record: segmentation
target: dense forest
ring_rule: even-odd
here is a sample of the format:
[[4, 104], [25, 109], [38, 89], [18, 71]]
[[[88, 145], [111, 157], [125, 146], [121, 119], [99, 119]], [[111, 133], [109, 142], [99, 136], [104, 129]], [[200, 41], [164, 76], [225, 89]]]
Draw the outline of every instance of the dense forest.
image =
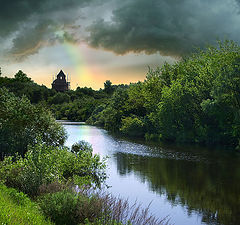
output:
[[104, 83], [104, 88], [97, 91], [86, 87], [67, 91], [63, 93], [58, 93], [51, 89], [36, 84], [21, 71], [16, 74], [14, 78], [0, 77], [0, 85], [5, 87], [18, 96], [26, 96], [32, 103], [44, 106], [50, 108], [57, 119], [66, 119], [74, 121], [85, 121], [90, 124], [104, 127], [105, 129], [125, 135], [136, 137], [143, 137], [150, 139], [174, 142], [184, 142], [205, 144], [209, 145], [218, 144], [239, 148], [240, 134], [240, 48], [238, 44], [230, 41], [219, 42], [217, 47], [209, 46], [206, 49], [198, 51], [172, 65], [166, 63], [161, 67], [154, 69], [149, 68], [146, 78], [143, 82], [133, 83], [129, 85], [113, 85], [109, 80]]

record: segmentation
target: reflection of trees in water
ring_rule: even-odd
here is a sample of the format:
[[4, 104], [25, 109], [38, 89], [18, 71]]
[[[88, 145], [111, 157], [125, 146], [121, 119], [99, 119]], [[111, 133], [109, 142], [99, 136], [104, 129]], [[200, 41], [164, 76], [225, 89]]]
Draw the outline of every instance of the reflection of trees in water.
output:
[[132, 171], [140, 177], [142, 181], [147, 181], [151, 190], [160, 194], [165, 194], [171, 203], [186, 206], [190, 215], [192, 211], [198, 212], [202, 217], [202, 221], [208, 224], [218, 224], [235, 225], [240, 224], [240, 173], [239, 160], [235, 161], [234, 158], [230, 163], [223, 160], [218, 163], [214, 163], [194, 162], [178, 160], [156, 158], [122, 153], [117, 153], [115, 156], [117, 163], [118, 172], [123, 175], [132, 172]]

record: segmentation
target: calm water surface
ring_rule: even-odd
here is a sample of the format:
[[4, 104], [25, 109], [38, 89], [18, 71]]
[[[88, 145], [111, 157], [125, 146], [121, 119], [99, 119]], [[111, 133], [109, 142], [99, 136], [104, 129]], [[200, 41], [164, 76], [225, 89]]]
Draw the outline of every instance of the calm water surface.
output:
[[151, 201], [151, 212], [158, 217], [162, 218], [168, 215], [171, 219], [171, 223], [179, 225], [215, 224], [236, 225], [240, 224], [240, 154], [227, 151], [204, 149], [193, 147], [162, 146], [155, 144], [146, 143], [139, 141], [132, 141], [110, 135], [107, 131], [96, 127], [80, 124], [70, 124], [64, 125], [69, 135], [67, 142], [68, 147], [79, 140], [85, 140], [92, 144], [95, 153], [98, 153], [103, 156], [109, 155], [108, 164], [108, 177], [107, 184], [110, 185], [109, 192], [129, 199], [131, 203], [137, 199], [143, 206], [147, 206]]

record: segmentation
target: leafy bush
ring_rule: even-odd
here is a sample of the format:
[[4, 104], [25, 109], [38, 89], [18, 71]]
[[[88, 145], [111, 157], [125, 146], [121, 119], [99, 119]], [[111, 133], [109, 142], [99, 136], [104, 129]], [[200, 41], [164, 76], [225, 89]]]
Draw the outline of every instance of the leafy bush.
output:
[[47, 219], [46, 219], [40, 211], [36, 203], [31, 202], [29, 198], [24, 194], [22, 192], [18, 192], [14, 189], [10, 188], [10, 189], [3, 185], [0, 185], [0, 223], [3, 224], [18, 224], [20, 225], [31, 224], [48, 225], [53, 224]]
[[24, 158], [18, 156], [14, 161], [13, 157], [6, 157], [0, 164], [0, 178], [7, 186], [16, 188], [31, 196], [39, 195], [40, 189], [43, 185], [48, 185], [55, 182], [59, 183], [79, 185], [87, 184], [86, 185], [100, 186], [106, 177], [104, 161], [101, 161], [99, 155], [92, 155], [92, 149], [76, 154], [70, 152], [68, 148], [53, 147], [39, 142], [36, 146], [30, 147]]
[[39, 198], [38, 202], [44, 214], [50, 218], [54, 222], [59, 225], [64, 224], [76, 224], [83, 223], [86, 221], [90, 222], [94, 222], [97, 218], [101, 218], [102, 214], [102, 202], [95, 197], [89, 197], [80, 193], [78, 194], [68, 190], [51, 194], [47, 194]]
[[62, 146], [66, 138], [66, 134], [65, 131], [61, 125], [55, 121], [50, 112], [44, 108], [40, 106], [36, 106], [31, 104], [29, 100], [25, 97], [20, 98], [15, 96], [4, 88], [0, 88], [0, 143], [1, 155], [2, 159], [4, 155], [14, 155], [16, 152], [23, 156], [27, 149], [27, 145], [33, 145], [37, 142], [37, 137], [41, 137], [42, 141], [50, 146]]
[[80, 153], [80, 154], [84, 152], [92, 152], [93, 150], [91, 145], [87, 142], [83, 140], [80, 141], [72, 145], [71, 149], [71, 153], [72, 152], [76, 154]]
[[68, 225], [79, 224], [78, 219], [76, 215], [77, 206], [78, 200], [78, 196], [72, 192], [67, 191], [63, 191], [61, 192], [54, 193], [50, 194], [47, 194], [41, 197], [38, 201], [38, 203], [41, 208], [43, 213], [48, 217], [55, 223], [61, 225], [70, 224]]
[[122, 119], [122, 128], [121, 126], [120, 131], [124, 134], [136, 137], [140, 137], [144, 135], [144, 122], [140, 119], [138, 117], [134, 116], [135, 117], [127, 117]]

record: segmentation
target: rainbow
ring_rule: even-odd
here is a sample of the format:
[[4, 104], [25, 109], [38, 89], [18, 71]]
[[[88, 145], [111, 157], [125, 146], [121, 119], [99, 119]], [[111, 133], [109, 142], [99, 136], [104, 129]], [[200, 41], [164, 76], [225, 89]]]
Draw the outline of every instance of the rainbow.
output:
[[[69, 42], [64, 42], [63, 46], [72, 63], [73, 67], [73, 69], [72, 73], [77, 76], [75, 77], [71, 77], [72, 81], [76, 84], [81, 87], [86, 86], [91, 87], [94, 83], [98, 83], [98, 87], [100, 82], [102, 83], [104, 75], [102, 73], [96, 66], [90, 64], [89, 61], [88, 56], [87, 47], [82, 44], [83, 45], [68, 43]], [[73, 90], [76, 87], [72, 87]]]

